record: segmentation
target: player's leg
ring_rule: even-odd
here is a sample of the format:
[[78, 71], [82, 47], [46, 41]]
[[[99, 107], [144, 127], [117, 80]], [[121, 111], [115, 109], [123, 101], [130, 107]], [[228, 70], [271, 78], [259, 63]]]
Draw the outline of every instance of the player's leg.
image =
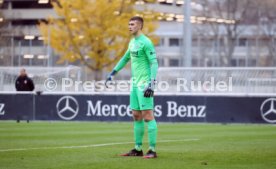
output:
[[137, 95], [137, 88], [132, 88], [130, 95], [130, 104], [132, 111], [134, 123], [134, 132], [135, 148], [131, 150], [127, 153], [126, 154], [122, 154], [122, 156], [143, 156], [142, 145], [143, 138], [144, 134], [144, 121], [142, 116], [142, 112], [140, 110], [139, 103]]
[[134, 134], [135, 144], [135, 148], [137, 151], [141, 151], [142, 149], [142, 144], [144, 133], [144, 121], [142, 116], [142, 112], [140, 110], [140, 106], [139, 102], [138, 95], [137, 95], [139, 91], [137, 87], [132, 87], [131, 93], [130, 96], [130, 104], [131, 106], [134, 123]]
[[155, 120], [153, 112], [154, 106], [153, 101], [154, 103], [153, 97], [148, 98], [144, 97], [144, 92], [142, 91], [140, 91], [138, 95], [138, 98], [140, 106], [142, 113], [143, 118], [147, 125], [148, 131], [149, 149], [149, 150], [146, 156], [143, 157], [148, 158], [156, 158], [157, 156], [155, 149], [157, 137], [157, 124]]
[[147, 153], [144, 157], [145, 158], [156, 158], [157, 156], [156, 149], [155, 151], [157, 136], [157, 124], [155, 119], [154, 118], [153, 111], [151, 110], [143, 110], [142, 113], [144, 119], [147, 124], [148, 132], [149, 148], [148, 152]]
[[142, 116], [142, 112], [138, 110], [132, 110], [133, 117], [134, 121], [134, 133], [135, 145], [135, 149], [139, 151], [143, 150], [142, 149], [142, 145], [144, 133], [144, 121]]

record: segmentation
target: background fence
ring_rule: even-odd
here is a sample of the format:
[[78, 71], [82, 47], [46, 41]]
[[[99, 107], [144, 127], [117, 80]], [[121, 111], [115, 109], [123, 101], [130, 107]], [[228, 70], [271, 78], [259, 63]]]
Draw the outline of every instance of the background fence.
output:
[[[81, 68], [80, 68], [76, 66], [68, 66], [66, 67], [24, 67], [29, 77], [33, 79], [35, 86], [35, 90], [38, 91], [47, 91], [44, 84], [47, 83], [47, 79], [54, 79], [56, 84], [55, 89], [55, 91], [61, 91], [62, 78], [69, 78], [75, 80], [80, 80], [82, 75], [81, 74]], [[0, 67], [0, 91], [15, 91], [15, 82], [17, 77], [18, 77], [21, 67]]]
[[[222, 92], [227, 93], [272, 93], [276, 92], [276, 68], [265, 68], [261, 67], [257, 68], [235, 68], [223, 67], [221, 68], [165, 68], [159, 69], [158, 80], [161, 81], [167, 81], [171, 85], [169, 92], [176, 92], [177, 86], [180, 80], [179, 79], [177, 84], [177, 79], [183, 78], [186, 82], [188, 89], [192, 89], [192, 84], [196, 90], [189, 90], [191, 91], [183, 90], [177, 91], [178, 92], [193, 92], [214, 93], [218, 93]], [[215, 85], [220, 85], [217, 83], [225, 83], [226, 87], [226, 91], [222, 91]], [[213, 84], [214, 84], [213, 88], [207, 85]]]
[[[261, 67], [255, 68], [232, 68], [228, 67], [212, 68], [165, 68], [159, 68], [158, 73], [156, 89], [158, 93], [228, 93], [276, 93], [276, 68], [265, 68]], [[104, 86], [105, 75], [101, 78], [104, 80], [100, 83], [100, 87], [95, 86], [93, 79], [86, 78], [91, 76], [86, 74], [80, 67], [72, 66], [66, 67], [55, 67], [51, 68], [43, 67], [34, 67], [26, 68], [27, 72], [34, 82], [36, 86], [36, 91], [50, 92], [128, 92], [130, 88], [130, 82], [126, 82], [130, 79], [130, 70], [124, 70], [115, 76], [116, 83], [114, 83], [112, 88], [106, 89]], [[20, 68], [10, 67], [0, 67], [0, 91], [15, 91], [14, 83], [19, 72]], [[64, 87], [64, 83], [68, 86], [69, 81], [73, 85], [69, 87]], [[123, 81], [126, 86], [120, 88]], [[90, 84], [92, 85], [92, 89], [86, 87]]]

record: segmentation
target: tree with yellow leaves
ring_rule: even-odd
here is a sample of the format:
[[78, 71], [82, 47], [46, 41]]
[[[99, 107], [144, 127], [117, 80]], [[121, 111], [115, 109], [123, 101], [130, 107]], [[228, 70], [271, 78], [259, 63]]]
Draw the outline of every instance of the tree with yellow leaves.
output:
[[54, 18], [52, 17], [48, 18], [47, 23], [43, 22], [39, 26], [42, 34], [45, 38], [45, 42], [50, 44], [50, 45], [60, 56], [59, 62], [61, 63], [65, 61], [74, 62], [79, 61], [95, 73], [95, 80], [100, 80], [104, 69], [112, 66], [117, 62], [127, 49], [127, 45], [130, 38], [130, 35], [128, 31], [128, 22], [129, 18], [135, 15], [139, 15], [144, 17], [147, 24], [143, 31], [146, 34], [152, 38], [156, 44], [158, 38], [152, 34], [157, 27], [156, 22], [154, 22], [156, 14], [147, 10], [138, 10], [135, 7], [136, 0], [77, 0], [79, 1], [71, 0], [60, 0], [57, 2], [53, 2], [53, 6], [58, 18]]

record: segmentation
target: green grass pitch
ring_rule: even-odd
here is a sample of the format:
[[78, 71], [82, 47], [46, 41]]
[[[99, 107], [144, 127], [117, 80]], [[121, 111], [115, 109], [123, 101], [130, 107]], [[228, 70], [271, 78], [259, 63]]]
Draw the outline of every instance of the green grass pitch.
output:
[[[224, 169], [276, 169], [276, 125], [240, 124], [231, 124], [227, 125], [217, 124], [172, 123], [159, 123], [158, 141], [157, 150], [159, 157], [156, 159], [143, 159], [139, 157], [120, 157], [118, 154], [124, 153], [133, 148], [133, 134], [132, 123], [124, 122], [125, 123], [114, 122], [110, 123], [104, 122], [35, 122], [27, 123], [25, 122], [17, 123], [13, 121], [0, 121], [0, 169], [132, 169]], [[143, 147], [145, 152], [148, 146], [146, 134], [144, 140], [145, 142]]]

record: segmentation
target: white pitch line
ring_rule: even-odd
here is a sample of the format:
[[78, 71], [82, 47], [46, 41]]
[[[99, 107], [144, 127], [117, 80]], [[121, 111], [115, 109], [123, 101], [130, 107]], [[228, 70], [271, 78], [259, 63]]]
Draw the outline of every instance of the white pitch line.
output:
[[[129, 144], [133, 144], [135, 142], [121, 142], [117, 143], [112, 143], [96, 144], [88, 145], [74, 146], [70, 146], [54, 147], [43, 147], [29, 148], [25, 148], [9, 149], [0, 149], [0, 152], [7, 152], [20, 151], [37, 150], [43, 150], [48, 149], [46, 150], [53, 149], [67, 149], [82, 148], [97, 147], [101, 147], [117, 145]], [[158, 143], [162, 143], [177, 142], [195, 141], [197, 141], [200, 139], [193, 138], [189, 139], [177, 140], [162, 140], [158, 141]]]

